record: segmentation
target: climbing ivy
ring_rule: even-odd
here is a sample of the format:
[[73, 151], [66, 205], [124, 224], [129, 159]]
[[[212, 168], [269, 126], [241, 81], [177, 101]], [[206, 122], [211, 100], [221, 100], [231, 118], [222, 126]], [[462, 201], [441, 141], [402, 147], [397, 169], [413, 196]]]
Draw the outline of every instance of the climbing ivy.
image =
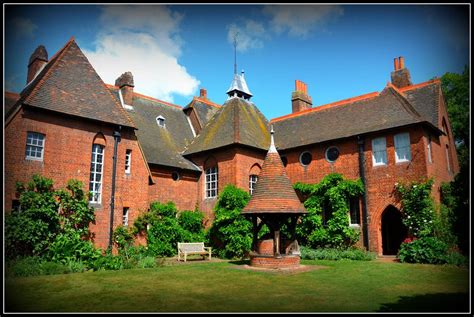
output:
[[[359, 197], [364, 191], [361, 180], [350, 180], [346, 179], [340, 174], [336, 173], [332, 173], [323, 178], [321, 182], [314, 184], [306, 184], [298, 182], [293, 186], [295, 190], [305, 197], [304, 205], [308, 212], [308, 214], [302, 217], [301, 222], [297, 225], [296, 232], [298, 240], [301, 244], [313, 248], [327, 247], [342, 248], [352, 246], [359, 240], [359, 230], [349, 227], [349, 199]], [[322, 215], [323, 211], [327, 214], [331, 215], [324, 226]]]

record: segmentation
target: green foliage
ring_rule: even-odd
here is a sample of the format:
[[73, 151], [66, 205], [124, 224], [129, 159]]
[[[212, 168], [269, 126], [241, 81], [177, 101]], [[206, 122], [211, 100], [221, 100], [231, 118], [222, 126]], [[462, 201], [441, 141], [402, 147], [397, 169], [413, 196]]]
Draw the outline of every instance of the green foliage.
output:
[[69, 262], [65, 264], [61, 263], [48, 261], [41, 258], [37, 256], [27, 257], [17, 259], [6, 263], [6, 268], [5, 272], [6, 276], [17, 277], [22, 277], [42, 275], [62, 274], [69, 273], [82, 272], [86, 271], [86, 266], [81, 262]]
[[215, 219], [208, 233], [210, 242], [212, 244], [213, 250], [219, 257], [228, 258], [242, 258], [246, 256], [251, 249], [252, 239], [252, 223], [246, 219], [241, 215], [241, 211], [246, 205], [250, 199], [250, 195], [245, 191], [233, 185], [227, 185], [219, 195], [217, 203], [215, 207]]
[[57, 235], [49, 247], [48, 258], [53, 261], [65, 264], [72, 262], [78, 261], [83, 263], [89, 267], [91, 267], [94, 261], [101, 256], [101, 251], [94, 246], [90, 240], [83, 240], [79, 232], [72, 231], [70, 232], [64, 232]]
[[301, 256], [302, 259], [313, 260], [339, 260], [344, 259], [366, 261], [370, 261], [375, 259], [376, 257], [375, 253], [360, 249], [356, 248], [341, 249], [333, 248], [328, 248], [312, 249], [302, 246], [301, 248], [300, 246]]
[[133, 244], [133, 235], [130, 230], [122, 225], [121, 225], [117, 227], [116, 228], [113, 233], [113, 241], [115, 245], [116, 245], [119, 251], [120, 252], [125, 249], [130, 248]]
[[[337, 173], [333, 173], [324, 177], [320, 183], [314, 184], [295, 183], [294, 188], [306, 197], [304, 205], [308, 212], [308, 214], [302, 217], [301, 223], [297, 225], [296, 232], [298, 241], [302, 244], [314, 248], [324, 247], [337, 248], [346, 248], [355, 244], [359, 238], [359, 231], [353, 228], [349, 227], [349, 199], [358, 197], [364, 192], [361, 180], [345, 180], [342, 175]], [[322, 214], [324, 209], [327, 214], [331, 214], [326, 226], [323, 225]]]
[[409, 231], [409, 235], [417, 237], [426, 237], [433, 236], [434, 232], [435, 208], [431, 195], [431, 191], [433, 180], [430, 179], [424, 182], [412, 182], [408, 184], [402, 184], [396, 183], [395, 188], [400, 196], [401, 201], [402, 221]]
[[155, 256], [172, 256], [177, 254], [177, 242], [204, 242], [205, 238], [202, 221], [204, 217], [203, 213], [198, 211], [184, 211], [179, 213], [174, 203], [170, 202], [165, 204], [158, 202], [154, 202], [150, 204], [150, 210], [136, 219], [131, 233], [136, 234], [143, 231], [148, 227], [147, 234], [147, 238], [148, 254]]
[[34, 255], [41, 256], [47, 251], [49, 245], [60, 230], [60, 226], [58, 212], [58, 205], [53, 188], [53, 183], [51, 179], [45, 178], [39, 175], [34, 175], [28, 184], [17, 183], [17, 194], [20, 195], [21, 213], [11, 213], [5, 217], [5, 249], [7, 258], [11, 258]]
[[448, 246], [444, 242], [437, 238], [433, 237], [427, 237], [425, 236], [408, 243], [402, 243], [399, 252], [398, 256], [401, 262], [416, 263], [438, 264], [442, 264], [447, 263], [446, 255], [448, 251]]

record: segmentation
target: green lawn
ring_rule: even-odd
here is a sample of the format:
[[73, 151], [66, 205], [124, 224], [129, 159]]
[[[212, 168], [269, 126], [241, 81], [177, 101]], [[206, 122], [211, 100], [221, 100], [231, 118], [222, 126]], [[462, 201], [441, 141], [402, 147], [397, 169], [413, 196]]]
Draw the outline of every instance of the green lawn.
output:
[[139, 269], [116, 271], [106, 271], [18, 278], [7, 278], [5, 282], [5, 312], [339, 312], [422, 311], [426, 312], [469, 311], [469, 269], [445, 266], [356, 261], [301, 261], [306, 265], [317, 265], [325, 268], [294, 274], [269, 273], [242, 269], [243, 264], [228, 262], [200, 262], [179, 265], [170, 265], [152, 269]]

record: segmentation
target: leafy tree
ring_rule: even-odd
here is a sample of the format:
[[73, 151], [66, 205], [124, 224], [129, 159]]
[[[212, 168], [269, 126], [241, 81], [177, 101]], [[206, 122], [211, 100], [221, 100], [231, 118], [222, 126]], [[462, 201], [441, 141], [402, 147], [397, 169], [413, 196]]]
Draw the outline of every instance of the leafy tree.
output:
[[233, 185], [227, 185], [220, 194], [215, 209], [215, 219], [208, 233], [210, 241], [215, 251], [220, 257], [229, 258], [242, 258], [247, 255], [251, 248], [253, 236], [252, 235], [252, 223], [241, 214], [241, 210], [245, 207], [250, 199], [250, 195], [245, 191]]

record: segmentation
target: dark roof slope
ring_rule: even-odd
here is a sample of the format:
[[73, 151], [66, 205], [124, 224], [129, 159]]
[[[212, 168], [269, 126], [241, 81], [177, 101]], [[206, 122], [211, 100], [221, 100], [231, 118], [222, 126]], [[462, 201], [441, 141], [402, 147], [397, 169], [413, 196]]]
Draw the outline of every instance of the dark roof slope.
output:
[[20, 98], [20, 95], [16, 93], [10, 92], [5, 91], [4, 98], [4, 108], [5, 114], [9, 113], [15, 104]]
[[440, 96], [441, 84], [439, 80], [434, 80], [421, 85], [417, 88], [418, 84], [412, 87], [406, 87], [410, 89], [399, 89], [405, 95], [407, 99], [423, 117], [427, 119], [430, 123], [439, 128], [439, 122], [438, 118], [439, 114]]
[[[181, 153], [186, 145], [190, 143], [193, 138], [192, 130], [181, 107], [168, 104], [152, 98], [137, 94], [134, 94], [133, 101], [133, 110], [126, 110], [137, 127], [136, 134], [144, 153], [148, 163], [161, 165], [196, 171], [200, 171], [198, 167], [188, 160], [183, 157]], [[165, 128], [158, 126], [156, 119], [159, 115], [165, 118]], [[117, 88], [113, 88], [109, 86], [116, 94]]]
[[124, 110], [112, 95], [76, 43], [72, 38], [51, 60], [35, 79], [23, 90], [20, 102], [31, 106], [45, 109], [76, 116], [129, 127], [134, 127], [133, 123]]
[[276, 133], [275, 142], [280, 150], [347, 137], [426, 121], [416, 110], [400, 93], [397, 89], [389, 85], [380, 93], [369, 94], [364, 98], [352, 98], [349, 102], [327, 107], [315, 108], [305, 112], [271, 120]]
[[244, 100], [240, 98], [232, 98], [227, 101], [213, 116], [199, 134], [187, 148], [183, 154], [186, 155], [209, 150], [232, 144], [241, 144], [260, 149], [266, 150], [270, 143], [270, 139], [267, 119], [262, 114], [253, 103]]
[[222, 106], [209, 101], [201, 99], [195, 96], [192, 101], [182, 109], [186, 112], [189, 109], [194, 109], [198, 118], [201, 128], [205, 126], [207, 123], [218, 110]]

